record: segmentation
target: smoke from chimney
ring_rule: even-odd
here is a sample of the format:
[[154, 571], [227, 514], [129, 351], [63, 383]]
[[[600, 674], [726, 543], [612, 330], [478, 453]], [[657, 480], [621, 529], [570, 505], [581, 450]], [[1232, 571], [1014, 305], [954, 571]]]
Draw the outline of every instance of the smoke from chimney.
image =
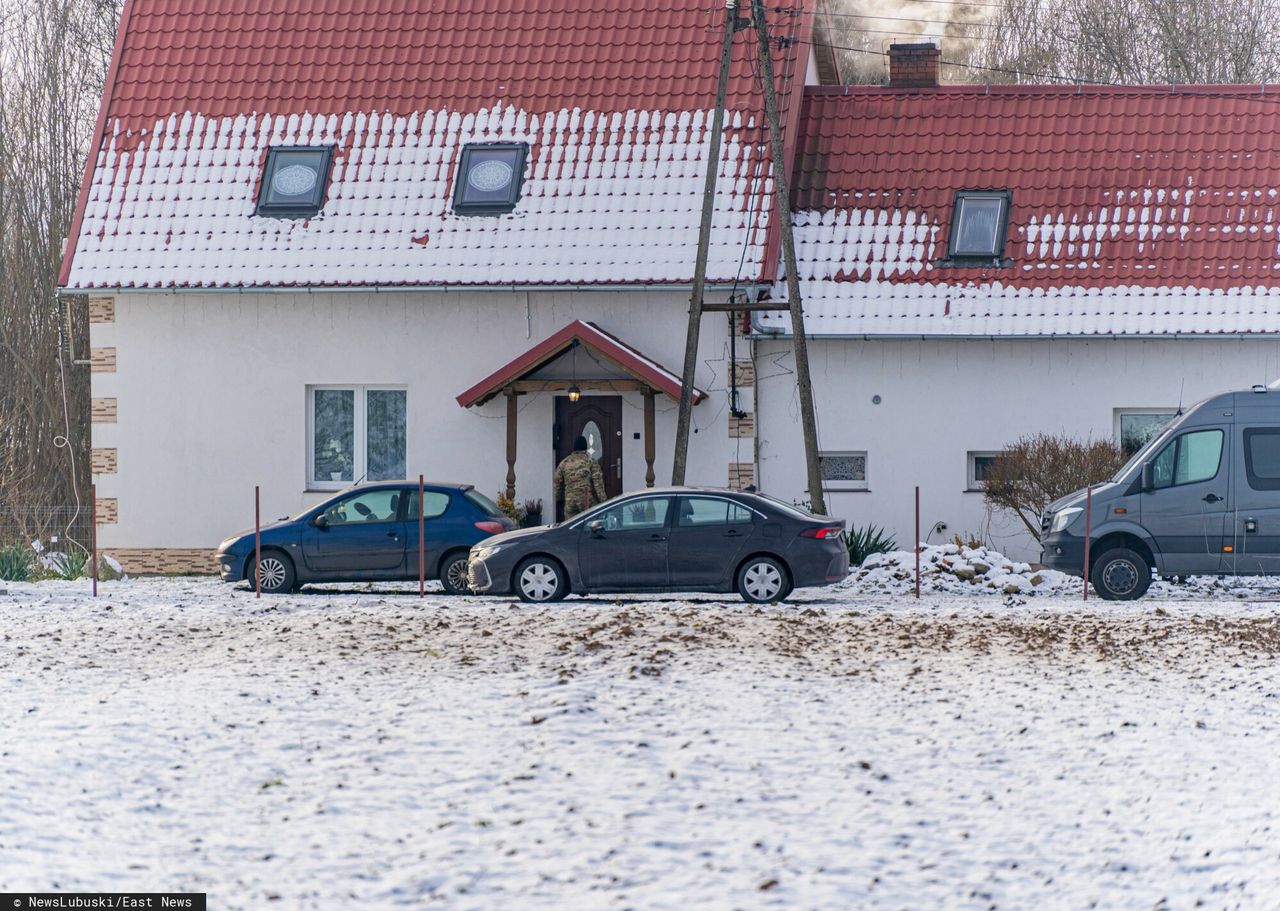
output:
[[[832, 27], [831, 43], [847, 49], [838, 51], [842, 56], [842, 69], [848, 82], [880, 84], [889, 82], [888, 50], [891, 45], [931, 42], [939, 46], [942, 59], [966, 61], [982, 43], [988, 22], [998, 10], [989, 3], [964, 3], [946, 4], [916, 0], [828, 0]], [[942, 66], [943, 81], [958, 82], [976, 78], [973, 70]]]

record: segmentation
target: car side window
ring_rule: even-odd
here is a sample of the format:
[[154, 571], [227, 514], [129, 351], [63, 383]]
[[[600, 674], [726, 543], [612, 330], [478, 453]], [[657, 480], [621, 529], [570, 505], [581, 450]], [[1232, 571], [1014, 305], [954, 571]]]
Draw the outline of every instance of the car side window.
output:
[[1243, 433], [1246, 473], [1249, 486], [1255, 490], [1280, 490], [1280, 428], [1246, 428]]
[[340, 499], [325, 509], [323, 515], [330, 526], [396, 521], [400, 504], [401, 491], [397, 489], [380, 489], [360, 493]]
[[1211, 480], [1217, 475], [1220, 466], [1224, 435], [1220, 429], [1187, 432], [1174, 438], [1152, 461], [1152, 488], [1160, 489]]
[[665, 524], [670, 500], [663, 498], [654, 498], [650, 497], [620, 504], [604, 511], [595, 517], [603, 522], [606, 530], [619, 531], [662, 528]]
[[[436, 518], [442, 515], [448, 510], [451, 500], [450, 496], [446, 493], [427, 490], [424, 497], [426, 505], [424, 519]], [[406, 519], [415, 522], [418, 518], [418, 491], [412, 489], [405, 492], [408, 497]]]
[[736, 503], [725, 499], [697, 497], [680, 497], [677, 516], [678, 527], [699, 527], [711, 525], [744, 524], [752, 522], [752, 514], [749, 510]]

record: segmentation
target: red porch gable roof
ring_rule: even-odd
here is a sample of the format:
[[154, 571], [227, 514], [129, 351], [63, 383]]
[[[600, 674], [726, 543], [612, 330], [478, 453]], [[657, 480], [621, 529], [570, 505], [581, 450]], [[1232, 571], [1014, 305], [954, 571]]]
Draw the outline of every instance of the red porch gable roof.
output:
[[[681, 378], [590, 322], [578, 320], [573, 322], [500, 368], [458, 396], [457, 401], [463, 407], [483, 404], [500, 393], [503, 387], [535, 371], [568, 350], [575, 340], [595, 354], [654, 389], [678, 400], [681, 392]], [[695, 387], [693, 391], [693, 404], [697, 404], [706, 397], [706, 393]]]

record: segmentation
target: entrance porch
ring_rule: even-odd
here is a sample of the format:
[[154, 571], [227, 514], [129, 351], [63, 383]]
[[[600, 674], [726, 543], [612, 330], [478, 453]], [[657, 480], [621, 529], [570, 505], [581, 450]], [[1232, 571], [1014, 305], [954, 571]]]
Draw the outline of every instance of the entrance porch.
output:
[[[655, 416], [657, 396], [665, 396], [679, 402], [681, 379], [649, 357], [588, 321], [576, 320], [502, 366], [456, 398], [463, 408], [479, 406], [502, 394], [506, 401], [506, 463], [505, 492], [508, 497], [516, 496], [519, 397], [533, 393], [550, 393], [556, 397], [551, 435], [556, 463], [571, 451], [575, 436], [586, 436], [589, 454], [600, 463], [609, 497], [622, 492], [622, 411], [625, 394], [640, 394], [643, 412], [643, 444], [646, 486], [654, 486], [656, 445]], [[706, 392], [694, 387], [693, 405], [706, 399]]]

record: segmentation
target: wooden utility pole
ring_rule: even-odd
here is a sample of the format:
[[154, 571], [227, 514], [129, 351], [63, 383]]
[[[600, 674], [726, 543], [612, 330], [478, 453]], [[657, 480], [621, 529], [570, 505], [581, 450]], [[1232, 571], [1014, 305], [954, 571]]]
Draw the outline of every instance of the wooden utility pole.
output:
[[808, 493], [813, 512], [825, 515], [827, 511], [823, 497], [818, 449], [815, 411], [792, 226], [784, 146], [774, 80], [769, 37], [762, 0], [751, 0], [752, 15], [758, 40], [761, 74], [770, 136], [776, 207], [785, 266], [802, 428], [806, 459]]
[[733, 38], [738, 26], [737, 12], [739, 0], [726, 0], [724, 29], [718, 83], [707, 160], [703, 205], [690, 306], [673, 463], [672, 485], [683, 485], [685, 481], [692, 404], [692, 392], [694, 387], [709, 247], [721, 150], [724, 114], [730, 71]]

